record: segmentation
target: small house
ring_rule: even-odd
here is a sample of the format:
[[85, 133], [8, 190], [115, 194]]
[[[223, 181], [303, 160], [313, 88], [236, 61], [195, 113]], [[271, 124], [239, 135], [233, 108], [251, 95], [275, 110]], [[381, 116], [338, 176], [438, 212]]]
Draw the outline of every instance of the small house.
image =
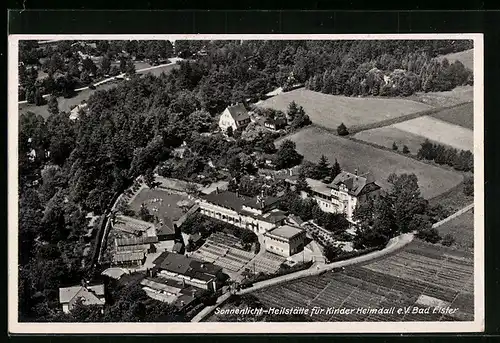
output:
[[83, 305], [98, 305], [103, 306], [105, 303], [105, 289], [103, 284], [90, 286], [88, 285], [83, 285], [61, 288], [59, 290], [59, 302], [62, 306], [63, 313], [69, 313], [78, 302], [80, 300]]
[[219, 119], [219, 126], [222, 131], [227, 132], [228, 128], [231, 127], [233, 131], [240, 130], [244, 129], [251, 121], [250, 117], [246, 108], [241, 102], [237, 104], [233, 105], [227, 107], [222, 114]]
[[267, 128], [275, 131], [280, 130], [285, 128], [287, 123], [285, 118], [278, 117], [280, 118], [267, 118], [264, 123], [264, 126]]

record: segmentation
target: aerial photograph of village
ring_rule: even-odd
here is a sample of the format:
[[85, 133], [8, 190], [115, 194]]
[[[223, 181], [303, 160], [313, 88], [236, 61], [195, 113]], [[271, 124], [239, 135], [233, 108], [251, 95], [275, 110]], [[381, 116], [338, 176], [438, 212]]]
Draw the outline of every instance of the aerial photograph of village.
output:
[[18, 322], [78, 322], [474, 322], [474, 91], [474, 40], [365, 39], [355, 40], [185, 40], [20, 40], [18, 55], [18, 207], [17, 290]]

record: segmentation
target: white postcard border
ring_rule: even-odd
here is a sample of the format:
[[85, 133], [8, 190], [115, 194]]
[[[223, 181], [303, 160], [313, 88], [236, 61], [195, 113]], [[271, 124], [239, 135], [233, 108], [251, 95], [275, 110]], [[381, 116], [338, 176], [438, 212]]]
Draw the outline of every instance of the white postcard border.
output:
[[265, 39], [280, 40], [421, 40], [470, 39], [474, 41], [474, 156], [474, 250], [474, 321], [468, 322], [358, 322], [270, 323], [132, 323], [19, 323], [18, 318], [18, 235], [17, 227], [18, 215], [18, 121], [16, 117], [8, 120], [8, 287], [8, 322], [9, 332], [13, 334], [88, 334], [93, 333], [130, 334], [189, 333], [195, 334], [214, 333], [377, 333], [424, 333], [479, 332], [484, 331], [485, 322], [484, 289], [484, 125], [483, 121], [484, 109], [483, 91], [484, 87], [483, 34], [477, 33], [441, 33], [437, 34], [152, 34], [126, 35], [122, 34], [108, 35], [93, 34], [77, 35], [73, 34], [9, 35], [8, 64], [8, 113], [18, 113], [18, 40], [129, 40], [133, 39], [140, 40], [260, 40]]

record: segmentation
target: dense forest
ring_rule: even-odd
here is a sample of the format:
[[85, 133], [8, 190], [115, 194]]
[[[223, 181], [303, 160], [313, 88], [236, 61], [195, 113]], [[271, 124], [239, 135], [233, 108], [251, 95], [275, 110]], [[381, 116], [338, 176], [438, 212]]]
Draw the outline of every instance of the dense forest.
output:
[[[205, 169], [209, 159], [218, 166], [231, 165], [232, 176], [239, 178], [254, 172], [245, 159], [255, 147], [270, 151], [275, 150], [271, 137], [262, 135], [246, 140], [237, 137], [229, 142], [216, 135], [207, 137], [202, 134], [210, 131], [218, 114], [232, 102], [259, 99], [276, 87], [298, 82], [311, 84], [311, 80], [328, 71], [340, 76], [336, 83], [352, 88], [354, 83], [348, 81], [355, 77], [371, 63], [384, 72], [399, 73], [398, 68], [410, 68], [402, 74], [417, 74], [431, 67], [409, 66], [420, 59], [429, 65], [435, 65], [434, 56], [470, 48], [472, 42], [430, 41], [246, 41], [242, 43], [233, 41], [177, 41], [174, 54], [190, 59], [180, 63], [180, 68], [160, 77], [131, 75], [131, 79], [109, 90], [96, 92], [88, 99], [88, 111], [76, 121], [69, 120], [68, 113], [58, 113], [57, 106], [47, 120], [30, 112], [19, 116], [19, 288], [20, 320], [50, 319], [58, 313], [58, 287], [79, 284], [88, 271], [80, 265], [84, 245], [82, 237], [86, 229], [86, 213], [92, 211], [96, 214], [104, 213], [115, 195], [129, 186], [134, 178], [162, 164], [160, 173], [184, 173], [172, 167], [172, 150], [187, 141], [195, 153], [187, 159], [191, 164], [184, 166], [194, 174]], [[29, 74], [27, 66], [40, 64], [40, 57], [50, 58], [42, 64], [49, 75], [62, 74], [64, 82], [72, 82], [87, 70], [93, 72], [95, 66], [83, 61], [79, 76], [71, 65], [75, 53], [68, 41], [41, 53], [35, 43], [22, 42], [20, 52], [20, 74]], [[172, 53], [167, 43], [117, 42], [97, 42], [95, 47], [85, 45], [86, 53], [104, 56], [112, 60], [128, 55], [123, 65], [124, 71], [131, 58], [154, 58], [169, 57]], [[294, 165], [303, 159], [288, 142], [277, 151], [279, 164], [283, 167]], [[21, 77], [22, 87], [39, 95], [46, 91], [56, 95], [60, 90], [39, 83], [33, 75]], [[106, 74], [106, 67], [96, 66], [95, 75]], [[441, 81], [438, 77], [427, 90], [436, 90]], [[457, 75], [455, 86], [466, 81]], [[341, 94], [355, 95], [337, 88]]]

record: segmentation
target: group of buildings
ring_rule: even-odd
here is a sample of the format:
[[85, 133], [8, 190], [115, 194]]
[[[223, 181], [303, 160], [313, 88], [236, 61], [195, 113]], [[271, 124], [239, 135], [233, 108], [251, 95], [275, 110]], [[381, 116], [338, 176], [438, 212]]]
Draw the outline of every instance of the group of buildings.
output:
[[[290, 216], [278, 208], [280, 198], [261, 195], [250, 197], [217, 188], [212, 192], [200, 195], [195, 209], [204, 215], [249, 230], [260, 236], [266, 251], [287, 258], [301, 252], [307, 243], [306, 231], [302, 227], [300, 218]], [[178, 308], [190, 308], [203, 292], [216, 292], [224, 281], [223, 268], [214, 264], [184, 255], [184, 245], [177, 242], [171, 252], [164, 251], [153, 262], [154, 267], [148, 270], [148, 276], [141, 281], [141, 285], [150, 297], [173, 304]], [[176, 239], [180, 234], [178, 227], [168, 218], [163, 218], [159, 223], [154, 224], [123, 216], [118, 216], [111, 219], [112, 228], [125, 234], [114, 239], [112, 261], [112, 266], [129, 267], [140, 266], [144, 264], [147, 254], [156, 253], [156, 244], [162, 241]], [[354, 173], [343, 171], [330, 182], [322, 181], [306, 178], [310, 190], [301, 192], [301, 197], [314, 199], [322, 211], [330, 213], [343, 213], [350, 222], [354, 223], [353, 214], [358, 205], [369, 198], [378, 196], [381, 188], [370, 174], [358, 175], [357, 169]], [[83, 285], [60, 289], [60, 301], [64, 311], [68, 312], [80, 298], [84, 304], [104, 305], [104, 285], [89, 286]], [[226, 132], [230, 126], [235, 131], [245, 127], [252, 121], [243, 104], [229, 106], [222, 114], [219, 121], [220, 128]], [[266, 128], [277, 130], [284, 124], [277, 121], [266, 121]], [[297, 176], [291, 174], [285, 177], [285, 181], [292, 187], [297, 184]]]

